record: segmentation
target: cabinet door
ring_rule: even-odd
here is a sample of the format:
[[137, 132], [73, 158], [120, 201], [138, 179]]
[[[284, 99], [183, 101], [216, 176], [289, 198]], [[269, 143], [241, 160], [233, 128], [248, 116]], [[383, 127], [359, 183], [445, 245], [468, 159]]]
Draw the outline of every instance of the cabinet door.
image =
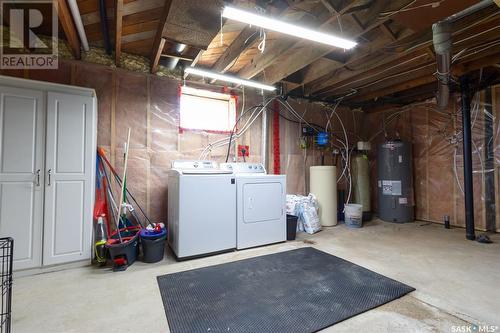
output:
[[30, 90], [0, 86], [0, 236], [14, 238], [14, 270], [37, 267], [41, 265], [42, 243], [43, 206], [43, 170], [44, 132], [44, 101], [42, 92]]
[[94, 129], [95, 110], [93, 99], [89, 97], [49, 92], [47, 96], [47, 106], [46, 162], [44, 238], [43, 264], [48, 265], [74, 261], [90, 258], [91, 246], [93, 192], [94, 187], [92, 182], [95, 162], [94, 156]]

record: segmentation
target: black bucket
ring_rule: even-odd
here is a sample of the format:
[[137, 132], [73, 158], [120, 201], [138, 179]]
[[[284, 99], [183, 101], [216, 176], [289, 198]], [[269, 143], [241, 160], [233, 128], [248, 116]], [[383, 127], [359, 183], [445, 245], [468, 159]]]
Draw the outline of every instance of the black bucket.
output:
[[158, 230], [142, 229], [140, 233], [140, 236], [143, 253], [143, 261], [147, 263], [154, 263], [162, 260], [164, 256], [166, 239], [167, 237], [167, 231], [164, 227]]
[[166, 234], [162, 237], [154, 239], [150, 239], [141, 237], [141, 241], [143, 252], [143, 261], [147, 263], [154, 263], [160, 261], [164, 258], [165, 247], [166, 241]]
[[[111, 234], [111, 237], [106, 244], [106, 248], [108, 249], [111, 259], [115, 262], [115, 268], [118, 268], [118, 266], [124, 266], [123, 268], [129, 266], [134, 263], [137, 258], [138, 250], [139, 233], [140, 229], [139, 227], [129, 227], [125, 228], [119, 230], [123, 240], [120, 244], [118, 234], [116, 231]], [[123, 261], [125, 263], [122, 265], [118, 264], [119, 261]]]
[[296, 236], [296, 232], [297, 228], [298, 217], [296, 216], [287, 214], [287, 239], [288, 241], [295, 240]]

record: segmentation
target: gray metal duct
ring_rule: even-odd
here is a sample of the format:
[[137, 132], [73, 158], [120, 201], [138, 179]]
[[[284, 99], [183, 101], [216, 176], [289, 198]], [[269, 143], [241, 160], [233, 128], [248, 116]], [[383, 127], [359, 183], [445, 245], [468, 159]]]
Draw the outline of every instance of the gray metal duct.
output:
[[436, 55], [438, 84], [437, 103], [439, 108], [447, 108], [449, 97], [449, 85], [451, 66], [451, 56], [452, 38], [451, 23], [445, 20], [437, 23], [432, 26], [433, 34], [433, 42]]
[[438, 84], [437, 103], [440, 108], [446, 108], [448, 104], [450, 92], [449, 86], [451, 71], [452, 34], [452, 28], [451, 26], [453, 22], [472, 14], [493, 4], [494, 0], [482, 0], [476, 4], [462, 11], [452, 15], [443, 20], [432, 25], [433, 35], [433, 42], [436, 55]]

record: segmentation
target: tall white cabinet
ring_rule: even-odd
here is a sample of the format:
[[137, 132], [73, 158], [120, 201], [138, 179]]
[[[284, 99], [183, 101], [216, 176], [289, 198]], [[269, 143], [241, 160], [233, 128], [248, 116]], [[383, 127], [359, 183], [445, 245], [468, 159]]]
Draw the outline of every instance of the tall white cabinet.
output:
[[91, 254], [92, 211], [94, 196], [96, 138], [97, 124], [97, 102], [94, 91], [90, 89], [12, 78], [0, 76], [0, 237], [14, 237], [14, 269], [19, 270], [89, 259]]

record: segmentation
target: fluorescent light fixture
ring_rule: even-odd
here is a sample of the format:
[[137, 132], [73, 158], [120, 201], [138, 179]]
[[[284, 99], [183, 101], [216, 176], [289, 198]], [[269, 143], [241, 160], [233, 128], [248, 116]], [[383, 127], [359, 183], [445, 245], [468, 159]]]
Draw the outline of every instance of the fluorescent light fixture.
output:
[[218, 80], [252, 87], [265, 90], [269, 90], [271, 91], [276, 89], [276, 87], [269, 85], [264, 84], [257, 82], [238, 78], [238, 77], [220, 74], [212, 72], [191, 67], [187, 67], [184, 71], [185, 73], [190, 74], [211, 78]]
[[222, 16], [226, 18], [253, 25], [278, 32], [298, 37], [333, 46], [345, 49], [350, 49], [357, 45], [357, 43], [353, 41], [338, 37], [332, 35], [301, 27], [278, 20], [246, 11], [234, 8], [235, 7], [226, 6], [223, 11]]

